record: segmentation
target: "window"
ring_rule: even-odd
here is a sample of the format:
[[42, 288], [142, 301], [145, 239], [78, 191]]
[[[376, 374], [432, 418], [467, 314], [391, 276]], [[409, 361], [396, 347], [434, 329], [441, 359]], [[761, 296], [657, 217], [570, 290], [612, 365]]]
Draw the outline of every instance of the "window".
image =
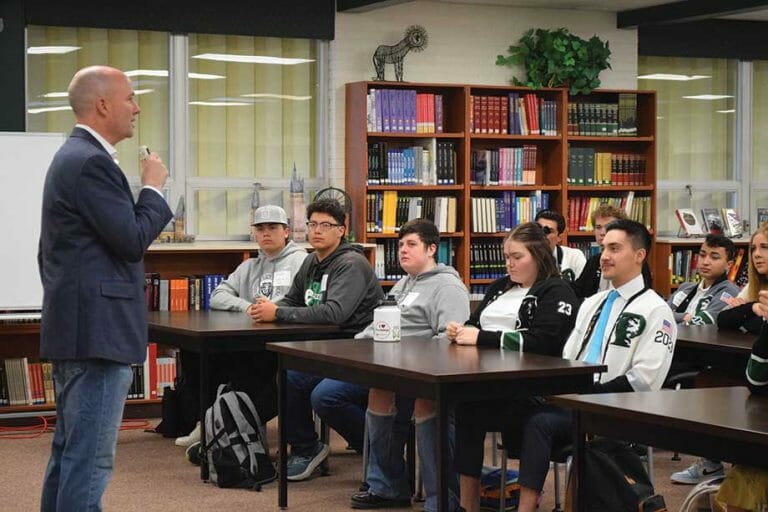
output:
[[733, 60], [666, 57], [640, 57], [638, 88], [657, 90], [657, 179], [658, 183], [657, 224], [659, 234], [676, 234], [679, 226], [674, 213], [675, 208], [692, 208], [697, 211], [706, 207], [739, 207], [741, 190], [740, 175], [736, 163], [736, 144], [737, 62]]
[[175, 35], [146, 31], [45, 27], [27, 27], [28, 54], [27, 123], [29, 131], [70, 132], [74, 122], [65, 91], [75, 71], [91, 64], [107, 64], [125, 71], [132, 80], [141, 110], [134, 137], [117, 144], [118, 158], [133, 187], [140, 188], [137, 146], [146, 144], [160, 155], [172, 173], [165, 190], [173, 210], [182, 194], [186, 199], [188, 231], [201, 239], [246, 239], [250, 230], [250, 205], [255, 182], [261, 183], [260, 202], [288, 206], [289, 183], [294, 164], [305, 185], [305, 199], [327, 182], [322, 167], [325, 108], [322, 64], [325, 44], [314, 40], [213, 35]]

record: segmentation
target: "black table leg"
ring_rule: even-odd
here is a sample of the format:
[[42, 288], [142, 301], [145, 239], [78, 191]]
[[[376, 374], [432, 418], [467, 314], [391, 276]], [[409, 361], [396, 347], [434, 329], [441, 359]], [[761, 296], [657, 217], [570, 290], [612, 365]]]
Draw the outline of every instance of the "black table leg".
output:
[[281, 510], [287, 508], [287, 448], [285, 418], [287, 410], [287, 383], [286, 376], [287, 374], [282, 362], [282, 356], [278, 354], [278, 423], [279, 465], [278, 469], [279, 483], [279, 488], [278, 503]]
[[[199, 400], [199, 412], [201, 444], [201, 449], [205, 447], [206, 442], [205, 427], [205, 415], [207, 408], [209, 393], [209, 357], [206, 343], [202, 343], [200, 351], [200, 381]], [[207, 451], [202, 451], [200, 470], [200, 476], [202, 480], [209, 480], [209, 469], [207, 461]]]
[[586, 497], [585, 488], [582, 484], [583, 479], [582, 477], [585, 473], [585, 452], [586, 436], [582, 426], [581, 415], [579, 412], [573, 411], [573, 417], [574, 433], [572, 470], [570, 477], [573, 483], [572, 501], [573, 505], [572, 510], [579, 512], [586, 512]]
[[448, 467], [449, 455], [449, 437], [448, 421], [449, 409], [448, 405], [444, 399], [440, 386], [437, 386], [435, 403], [437, 422], [437, 455], [438, 477], [438, 511], [444, 512], [448, 511], [448, 491], [449, 471], [453, 469]]

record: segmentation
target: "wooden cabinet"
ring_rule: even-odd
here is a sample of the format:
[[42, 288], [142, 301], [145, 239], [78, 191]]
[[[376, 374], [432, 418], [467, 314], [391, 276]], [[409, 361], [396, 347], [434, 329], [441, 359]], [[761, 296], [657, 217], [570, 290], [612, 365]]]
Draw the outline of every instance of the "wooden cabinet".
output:
[[[632, 215], [655, 231], [656, 131], [656, 94], [652, 91], [599, 90], [588, 96], [572, 100], [564, 89], [531, 89], [515, 87], [447, 84], [380, 82], [355, 82], [346, 85], [346, 187], [353, 203], [352, 226], [359, 240], [381, 244], [398, 236], [393, 232], [381, 233], [375, 224], [388, 204], [383, 197], [388, 193], [409, 197], [452, 196], [456, 201], [455, 231], [443, 232], [440, 237], [452, 241], [453, 263], [467, 285], [485, 285], [504, 272], [503, 268], [488, 269], [481, 265], [490, 250], [497, 250], [495, 262], [503, 261], [498, 250], [501, 240], [511, 225], [533, 219], [536, 210], [546, 207], [560, 211], [571, 222], [563, 241], [588, 246], [595, 236], [584, 219], [599, 202], [614, 201], [623, 207], [629, 197], [635, 205]], [[434, 141], [450, 141], [455, 148], [455, 183], [428, 185], [418, 182], [405, 185], [389, 182], [381, 183], [382, 146], [399, 158], [399, 152], [412, 147], [420, 154], [435, 147]], [[616, 162], [643, 162], [643, 172], [632, 176], [614, 173], [614, 181], [601, 184], [570, 181], [574, 150], [593, 154], [612, 154]], [[424, 133], [409, 131], [413, 121], [389, 120], [389, 131], [381, 131], [378, 116], [412, 116], [411, 105], [402, 106], [420, 95], [441, 97], [442, 124], [436, 114], [433, 126], [428, 115], [426, 125], [433, 130]], [[636, 131], [629, 133], [606, 134], [602, 107], [618, 109], [620, 98], [623, 106], [628, 97], [637, 112], [630, 122]], [[587, 119], [596, 131], [569, 130], [569, 125]], [[381, 102], [392, 101], [389, 112], [381, 112]], [[390, 265], [397, 256], [390, 251], [385, 258]], [[398, 162], [385, 164], [397, 171]], [[395, 91], [391, 94], [379, 95], [381, 91]], [[578, 115], [569, 120], [569, 111]], [[400, 216], [400, 223], [410, 216]], [[395, 281], [383, 280], [385, 285]]]

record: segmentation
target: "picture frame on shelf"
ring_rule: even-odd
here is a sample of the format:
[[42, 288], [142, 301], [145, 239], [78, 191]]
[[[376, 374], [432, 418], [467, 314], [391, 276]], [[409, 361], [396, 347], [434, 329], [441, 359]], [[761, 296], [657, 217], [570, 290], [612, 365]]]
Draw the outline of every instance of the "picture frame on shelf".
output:
[[698, 218], [693, 209], [687, 208], [674, 209], [681, 227], [679, 233], [683, 234], [684, 237], [695, 237], [704, 235], [704, 232]]
[[717, 208], [702, 208], [701, 212], [704, 228], [708, 234], [717, 234], [722, 235], [724, 232], [724, 223], [719, 211]]

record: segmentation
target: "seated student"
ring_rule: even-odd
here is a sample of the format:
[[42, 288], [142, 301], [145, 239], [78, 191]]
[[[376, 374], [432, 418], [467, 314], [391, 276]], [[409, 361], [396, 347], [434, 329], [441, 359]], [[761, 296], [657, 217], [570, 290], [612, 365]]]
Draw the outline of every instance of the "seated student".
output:
[[[439, 243], [439, 232], [431, 220], [417, 219], [404, 224], [399, 233], [399, 263], [407, 275], [398, 281], [389, 294], [395, 296], [401, 310], [401, 331], [403, 336], [434, 336], [443, 333], [450, 320], [465, 321], [469, 316], [469, 299], [467, 290], [454, 268], [436, 263], [436, 254]], [[401, 403], [413, 402], [386, 390], [370, 389], [366, 417], [369, 445], [369, 463], [367, 476], [368, 490], [351, 495], [351, 507], [357, 509], [400, 507], [410, 505], [410, 488], [406, 469], [403, 459], [403, 451], [408, 425], [398, 426], [397, 417], [402, 418]], [[416, 399], [415, 404], [416, 437], [422, 477], [426, 494], [424, 511], [437, 511], [437, 483], [436, 444], [437, 422], [433, 401]], [[356, 337], [371, 337], [374, 332], [372, 324]], [[452, 487], [454, 501], [456, 501], [456, 486], [454, 481]]]
[[[768, 510], [768, 470], [736, 465], [731, 469], [720, 487], [715, 499], [725, 508], [726, 512], [756, 512]], [[768, 322], [768, 291], [759, 291], [758, 301], [753, 304], [753, 312], [763, 320], [761, 331], [754, 343], [751, 355], [746, 368], [746, 375], [748, 386], [754, 394], [768, 394]]]
[[705, 239], [700, 248], [697, 263], [697, 270], [702, 279], [699, 283], [689, 282], [681, 284], [677, 291], [670, 296], [668, 303], [673, 310], [675, 322], [695, 325], [714, 324], [718, 315], [727, 305], [726, 301], [737, 296], [739, 292], [738, 286], [727, 279], [727, 274], [734, 260], [736, 250], [732, 241], [723, 235], [715, 235], [709, 234]]
[[562, 239], [562, 235], [565, 230], [565, 219], [561, 214], [553, 210], [541, 210], [535, 215], [535, 220], [542, 228], [547, 237], [552, 251], [563, 278], [567, 281], [573, 281], [580, 277], [586, 262], [586, 258], [583, 252], [579, 250], [565, 246], [559, 245]]
[[[651, 246], [651, 237], [646, 227], [636, 221], [618, 220], [609, 225], [604, 239], [601, 265], [603, 274], [612, 284], [611, 290], [598, 293], [585, 300], [578, 313], [575, 326], [563, 350], [563, 357], [607, 365], [607, 371], [596, 378], [593, 392], [621, 392], [655, 390], [661, 389], [671, 363], [676, 339], [676, 324], [669, 306], [652, 290], [645, 286], [642, 275], [642, 265]], [[520, 440], [520, 465], [519, 482], [521, 486], [519, 512], [534, 512], [547, 474], [552, 453], [572, 443], [573, 435], [573, 412], [548, 405], [542, 405], [525, 419]]]
[[[588, 258], [579, 277], [571, 284], [578, 298], [582, 300], [598, 292], [609, 288], [609, 281], [603, 277], [600, 267], [600, 261], [601, 253], [599, 252]], [[602, 241], [605, 235], [607, 225], [613, 221], [628, 218], [624, 210], [608, 204], [602, 204], [591, 213], [591, 220], [594, 230], [595, 239], [598, 247], [602, 247]], [[647, 286], [651, 288], [651, 272], [646, 260], [643, 265], [643, 275]]]
[[265, 297], [272, 301], [278, 301], [287, 293], [293, 282], [293, 278], [307, 256], [307, 252], [290, 239], [290, 230], [286, 213], [280, 206], [268, 205], [257, 209], [254, 214], [253, 225], [256, 240], [259, 245], [259, 255], [255, 258], [250, 258], [243, 262], [223, 281], [213, 291], [210, 298], [210, 305], [212, 309], [244, 312], [248, 314], [258, 298]]
[[[373, 311], [385, 297], [368, 261], [360, 248], [345, 242], [345, 212], [337, 200], [319, 200], [310, 204], [307, 209], [309, 242], [315, 250], [306, 258], [296, 275], [288, 293], [276, 303], [262, 297], [251, 308], [249, 315], [257, 321], [271, 322], [335, 324], [348, 332], [358, 332], [372, 321]], [[328, 446], [318, 441], [312, 417], [312, 409], [321, 411], [326, 423], [344, 437], [354, 449], [361, 451], [364, 426], [363, 419], [350, 412], [349, 404], [359, 402], [360, 387], [331, 379], [326, 379], [290, 370], [287, 377], [287, 404], [286, 425], [287, 439], [291, 447], [287, 476], [288, 480], [301, 480], [308, 477], [330, 452]], [[318, 397], [324, 397], [324, 403], [318, 403]]]
[[[288, 290], [297, 271], [307, 255], [306, 251], [289, 239], [290, 232], [286, 212], [280, 206], [268, 205], [257, 209], [254, 216], [252, 228], [259, 246], [259, 255], [242, 262], [211, 294], [210, 303], [211, 309], [243, 312], [247, 314], [256, 299], [263, 296], [278, 301]], [[244, 353], [211, 354], [210, 381], [217, 383], [230, 382], [236, 390], [245, 391], [254, 403], [261, 420], [266, 422], [277, 414], [276, 357], [271, 353]], [[199, 377], [199, 357], [182, 353], [184, 376], [191, 388], [195, 390]], [[201, 440], [199, 423], [189, 435], [177, 438], [175, 444], [188, 447]]]
[[[683, 283], [676, 292], [670, 296], [668, 303], [672, 309], [677, 323], [696, 325], [714, 324], [719, 314], [727, 305], [727, 301], [737, 296], [739, 292], [738, 286], [726, 278], [734, 259], [736, 250], [732, 241], [722, 235], [709, 234], [700, 247], [697, 269], [702, 279], [698, 284], [693, 282]], [[723, 467], [720, 462], [708, 459], [700, 459], [686, 469], [673, 473], [670, 477], [671, 481], [676, 483], [694, 485], [703, 480], [723, 475]], [[672, 375], [691, 369], [673, 365]]]
[[[526, 223], [515, 227], [504, 240], [504, 255], [508, 275], [492, 283], [482, 302], [465, 325], [451, 321], [446, 331], [447, 337], [458, 344], [502, 347], [507, 350], [522, 351], [556, 356], [560, 356], [564, 344], [573, 328], [578, 308], [578, 300], [568, 284], [562, 279], [551, 253], [546, 236], [536, 223]], [[460, 476], [461, 504], [466, 510], [476, 510], [479, 500], [481, 474], [484, 450], [485, 432], [503, 430], [508, 422], [519, 413], [517, 401], [512, 399], [508, 404], [482, 402], [458, 404], [456, 412], [456, 467]]]
[[718, 314], [717, 323], [719, 329], [741, 330], [754, 334], [759, 334], [762, 326], [762, 319], [753, 312], [752, 306], [757, 299], [758, 292], [762, 290], [768, 290], [768, 222], [760, 225], [753, 234], [750, 242], [748, 270], [748, 283], [742, 290], [737, 297], [728, 300], [729, 307]]

